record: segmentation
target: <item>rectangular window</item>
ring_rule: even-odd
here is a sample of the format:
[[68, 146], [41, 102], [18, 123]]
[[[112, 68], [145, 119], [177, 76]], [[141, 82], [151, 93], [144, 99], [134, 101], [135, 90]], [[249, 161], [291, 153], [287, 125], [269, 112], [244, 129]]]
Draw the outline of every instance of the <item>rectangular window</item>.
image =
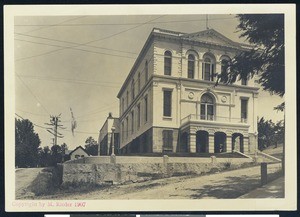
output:
[[164, 90], [163, 93], [164, 94], [163, 97], [163, 116], [167, 117], [171, 117], [171, 113], [172, 97], [172, 91], [168, 90]]
[[124, 132], [125, 134], [124, 129], [124, 122], [122, 122], [122, 127], [121, 132], [122, 138], [122, 142], [124, 142]]
[[148, 79], [148, 63], [146, 59], [145, 66], [145, 85], [147, 83]]
[[144, 100], [145, 102], [145, 114], [144, 112], [145, 118], [145, 124], [148, 120], [148, 100], [147, 95]]
[[246, 99], [241, 99], [241, 121], [243, 122], [247, 122], [247, 110], [248, 100]]
[[122, 100], [122, 104], [121, 108], [122, 114], [125, 110], [125, 108], [124, 101], [125, 101], [123, 97]]
[[141, 84], [140, 79], [140, 72], [138, 75], [138, 90], [140, 93], [141, 85], [140, 82]]
[[172, 152], [173, 150], [173, 130], [163, 130], [162, 132], [163, 136], [162, 134], [163, 138], [163, 151], [166, 152]]
[[129, 125], [128, 121], [128, 117], [126, 117], [126, 131], [125, 129], [126, 135], [126, 140], [128, 137]]
[[127, 90], [126, 101], [126, 105], [128, 109], [129, 103], [129, 92]]
[[132, 111], [131, 114], [131, 133], [135, 132], [134, 131], [134, 111]]
[[137, 129], [141, 128], [140, 127], [140, 104], [138, 104], [137, 109]]
[[131, 89], [132, 93], [132, 102], [134, 100], [135, 96], [135, 83], [133, 78], [132, 83]]

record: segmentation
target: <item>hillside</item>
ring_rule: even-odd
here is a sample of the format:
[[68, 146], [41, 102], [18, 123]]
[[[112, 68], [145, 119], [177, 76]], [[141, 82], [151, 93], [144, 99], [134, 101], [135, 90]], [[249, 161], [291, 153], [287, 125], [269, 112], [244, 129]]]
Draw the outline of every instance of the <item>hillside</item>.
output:
[[268, 147], [264, 150], [262, 152], [273, 156], [277, 158], [282, 159], [283, 155], [283, 144], [278, 144], [278, 145], [275, 149], [275, 146], [270, 146]]

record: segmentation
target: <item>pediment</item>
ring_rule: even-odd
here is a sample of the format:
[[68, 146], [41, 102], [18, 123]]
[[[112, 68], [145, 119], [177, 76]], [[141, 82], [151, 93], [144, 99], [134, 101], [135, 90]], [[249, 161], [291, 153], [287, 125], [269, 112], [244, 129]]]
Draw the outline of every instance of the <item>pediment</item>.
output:
[[182, 37], [190, 40], [208, 43], [213, 44], [223, 45], [232, 47], [236, 47], [238, 48], [240, 47], [238, 43], [234, 42], [218, 32], [216, 30], [212, 29], [207, 29], [209, 30], [206, 30], [194, 33], [183, 35]]

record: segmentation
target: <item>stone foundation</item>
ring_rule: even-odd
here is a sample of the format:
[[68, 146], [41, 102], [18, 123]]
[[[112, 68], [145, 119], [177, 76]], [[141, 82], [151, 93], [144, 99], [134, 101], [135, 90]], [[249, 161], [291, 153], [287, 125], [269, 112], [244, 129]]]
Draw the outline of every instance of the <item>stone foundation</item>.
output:
[[214, 159], [214, 162], [211, 158], [203, 159], [199, 163], [199, 158], [187, 163], [183, 160], [179, 161], [166, 156], [162, 158], [157, 158], [157, 162], [151, 158], [152, 162], [140, 160], [140, 162], [136, 162], [136, 158], [127, 157], [123, 159], [116, 159], [116, 163], [102, 163], [98, 164], [92, 163], [70, 163], [62, 165], [63, 174], [62, 175], [62, 181], [63, 185], [68, 185], [68, 183], [76, 183], [74, 184], [89, 183], [97, 184], [114, 183], [139, 182], [153, 179], [184, 175], [203, 174], [215, 170], [223, 170], [230, 162], [230, 166], [238, 168], [245, 163], [251, 163], [251, 160], [246, 158], [234, 159]]

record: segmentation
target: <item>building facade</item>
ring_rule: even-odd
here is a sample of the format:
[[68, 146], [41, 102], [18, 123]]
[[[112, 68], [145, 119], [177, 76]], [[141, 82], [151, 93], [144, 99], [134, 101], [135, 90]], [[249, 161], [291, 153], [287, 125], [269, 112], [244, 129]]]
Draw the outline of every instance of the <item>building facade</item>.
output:
[[183, 152], [198, 153], [211, 153], [230, 152], [234, 150], [246, 153], [255, 151], [257, 147], [257, 105], [258, 88], [253, 79], [239, 79], [232, 85], [221, 84], [216, 85], [216, 75], [226, 69], [228, 61], [241, 51], [251, 49], [246, 45], [234, 42], [212, 29], [189, 34], [154, 28], [150, 34], [143, 48], [118, 94], [120, 105], [119, 125], [120, 129], [120, 148], [122, 153]]
[[[111, 155], [113, 146], [112, 143], [114, 143], [114, 153], [117, 154], [119, 153], [119, 119], [112, 116], [112, 113], [109, 113], [109, 115], [106, 120], [101, 129], [100, 130], [98, 141], [99, 146], [98, 147], [98, 155]], [[114, 140], [112, 140], [112, 136], [114, 136]], [[114, 132], [111, 131], [114, 130]]]

